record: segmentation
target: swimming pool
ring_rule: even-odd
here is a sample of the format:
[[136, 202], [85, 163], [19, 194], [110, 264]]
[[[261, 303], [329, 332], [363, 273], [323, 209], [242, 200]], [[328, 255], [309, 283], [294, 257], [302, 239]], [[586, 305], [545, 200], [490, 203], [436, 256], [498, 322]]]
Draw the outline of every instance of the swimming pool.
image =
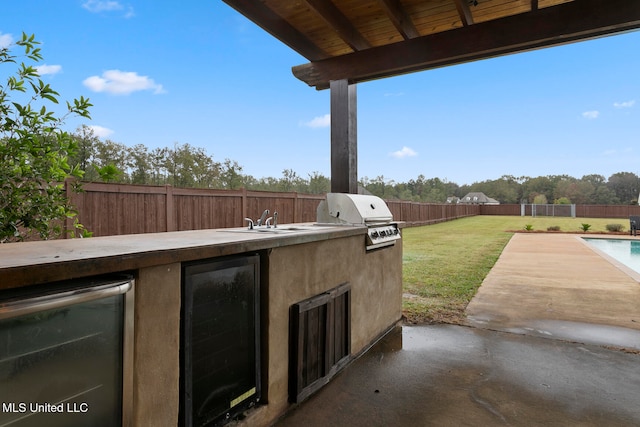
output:
[[597, 249], [603, 252], [617, 261], [635, 271], [640, 273], [640, 241], [635, 240], [613, 239], [583, 238], [587, 243]]

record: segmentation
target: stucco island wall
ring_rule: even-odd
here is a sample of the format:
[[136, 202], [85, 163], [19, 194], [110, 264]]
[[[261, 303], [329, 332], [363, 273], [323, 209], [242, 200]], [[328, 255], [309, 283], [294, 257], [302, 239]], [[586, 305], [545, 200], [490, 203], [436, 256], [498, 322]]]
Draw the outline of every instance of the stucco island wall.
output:
[[262, 298], [267, 300], [268, 316], [263, 313], [262, 331], [266, 336], [267, 349], [263, 349], [263, 383], [265, 387], [263, 397], [267, 404], [252, 411], [241, 425], [246, 426], [268, 426], [292, 406], [288, 403], [289, 355], [289, 308], [294, 304], [348, 282], [351, 286], [351, 355], [357, 355], [364, 351], [400, 320], [402, 301], [402, 246], [401, 241], [392, 246], [372, 251], [365, 251], [363, 235], [299, 245], [275, 248], [269, 251], [267, 282], [262, 291]]

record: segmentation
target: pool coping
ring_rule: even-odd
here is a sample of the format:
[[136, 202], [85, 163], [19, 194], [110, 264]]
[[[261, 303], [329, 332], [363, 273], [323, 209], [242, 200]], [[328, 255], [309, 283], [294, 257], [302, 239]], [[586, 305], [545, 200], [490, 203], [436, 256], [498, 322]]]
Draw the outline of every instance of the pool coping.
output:
[[621, 262], [605, 252], [594, 246], [589, 244], [585, 239], [613, 240], [640, 241], [640, 238], [630, 238], [629, 236], [621, 237], [616, 237], [599, 235], [595, 236], [587, 235], [582, 235], [580, 236], [576, 236], [581, 243], [585, 245], [626, 274], [630, 276], [640, 284], [640, 273]]

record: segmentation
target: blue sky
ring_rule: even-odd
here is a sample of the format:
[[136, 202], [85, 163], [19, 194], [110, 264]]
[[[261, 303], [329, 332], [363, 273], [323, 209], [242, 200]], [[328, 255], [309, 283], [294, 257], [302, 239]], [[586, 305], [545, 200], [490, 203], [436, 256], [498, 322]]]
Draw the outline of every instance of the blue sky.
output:
[[[84, 95], [94, 104], [91, 121], [68, 120], [67, 125], [72, 132], [81, 122], [94, 127], [98, 135], [129, 146], [142, 143], [151, 149], [185, 143], [204, 148], [216, 160], [233, 159], [252, 177], [281, 177], [283, 169], [291, 169], [304, 178], [315, 171], [330, 176], [329, 91], [316, 91], [294, 77], [290, 67], [308, 62], [219, 0], [196, 0], [160, 3], [148, 0], [22, 0], [19, 7], [4, 8], [0, 25], [0, 45], [17, 40], [23, 31], [41, 40], [44, 59], [43, 77], [66, 101]], [[579, 178], [587, 174], [640, 173], [640, 31], [600, 39], [370, 82], [358, 84], [358, 176], [372, 179], [382, 176], [386, 181], [405, 182], [418, 176], [437, 177], [462, 185], [508, 175], [531, 176], [566, 174]], [[3, 81], [11, 70], [5, 65], [0, 73]]]

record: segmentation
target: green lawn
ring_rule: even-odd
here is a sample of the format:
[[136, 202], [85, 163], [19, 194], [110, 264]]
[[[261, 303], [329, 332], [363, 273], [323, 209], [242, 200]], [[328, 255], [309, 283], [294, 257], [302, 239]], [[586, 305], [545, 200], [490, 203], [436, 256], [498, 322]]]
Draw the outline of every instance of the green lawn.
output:
[[500, 255], [515, 230], [524, 230], [525, 226], [531, 225], [533, 232], [546, 231], [548, 227], [560, 227], [560, 232], [582, 232], [582, 224], [590, 224], [589, 232], [597, 233], [606, 232], [606, 224], [622, 224], [628, 230], [628, 220], [622, 219], [541, 217], [497, 216], [476, 216], [427, 226], [407, 228], [403, 229], [403, 311], [408, 323], [458, 323], [463, 319], [465, 308]]

